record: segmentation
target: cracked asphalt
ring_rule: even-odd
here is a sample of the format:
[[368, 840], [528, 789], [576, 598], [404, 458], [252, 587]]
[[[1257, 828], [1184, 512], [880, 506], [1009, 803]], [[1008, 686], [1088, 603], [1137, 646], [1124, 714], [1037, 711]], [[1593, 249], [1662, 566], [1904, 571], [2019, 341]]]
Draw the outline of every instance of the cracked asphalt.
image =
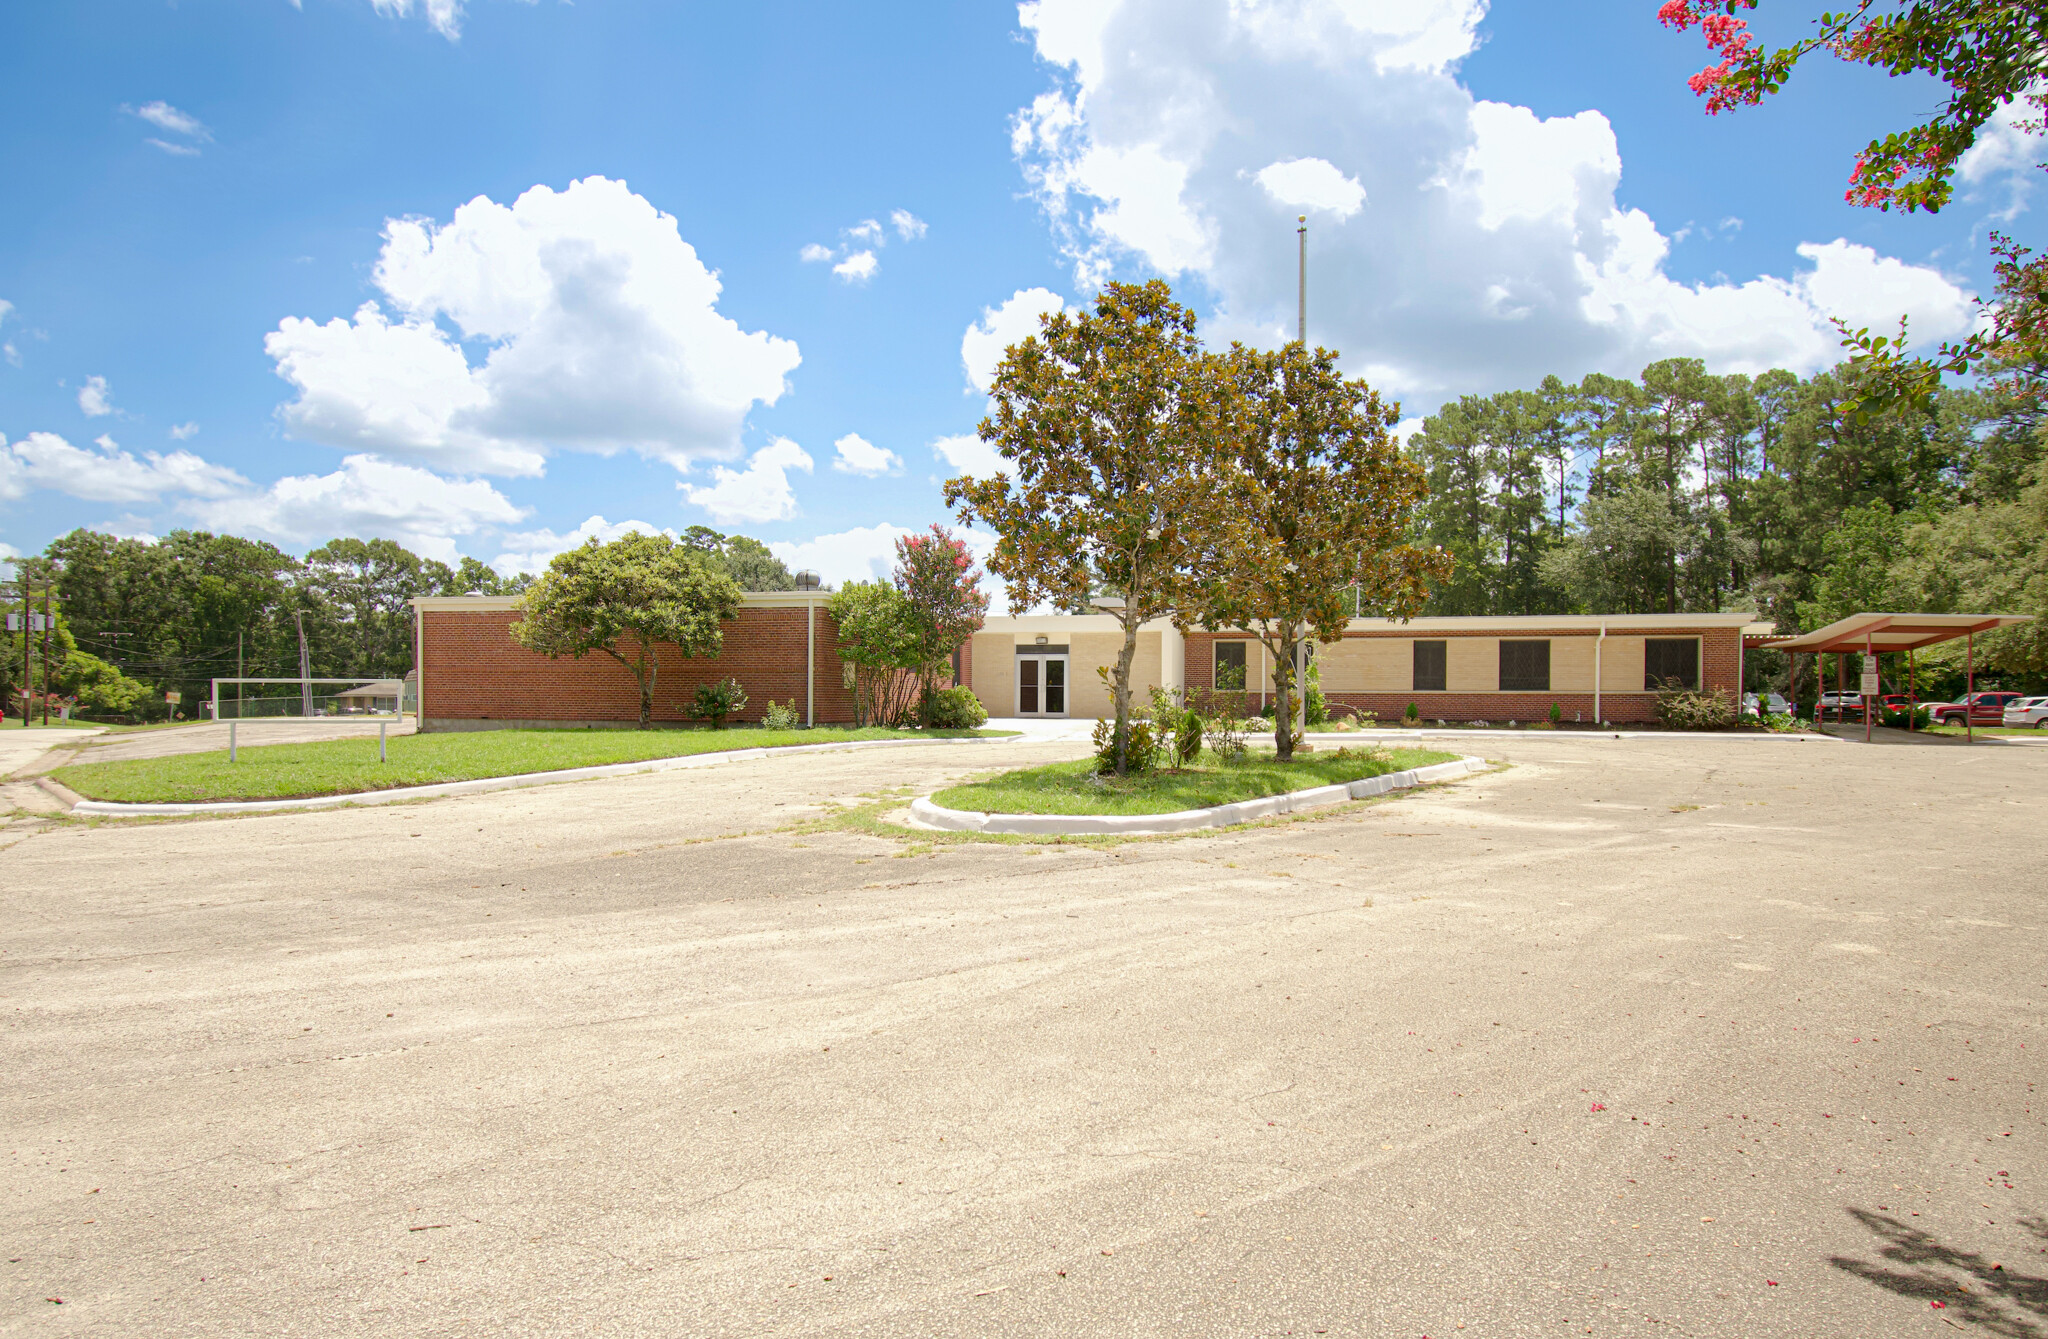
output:
[[2048, 1335], [2048, 1202], [2041, 1113], [2048, 749], [1534, 736], [1472, 742], [1512, 768], [1304, 822], [1114, 846], [914, 843], [791, 827], [836, 802], [1076, 752], [1070, 741], [817, 755], [379, 809], [180, 823], [29, 823], [0, 828], [0, 1005], [6, 1013], [0, 1331], [36, 1335], [986, 1335], [1733, 1336]]

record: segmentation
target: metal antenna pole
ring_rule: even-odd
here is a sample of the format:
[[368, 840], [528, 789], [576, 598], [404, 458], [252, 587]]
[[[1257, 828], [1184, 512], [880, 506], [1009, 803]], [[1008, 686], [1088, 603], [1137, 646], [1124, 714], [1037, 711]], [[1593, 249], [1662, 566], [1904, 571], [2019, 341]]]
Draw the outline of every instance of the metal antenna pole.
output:
[[1298, 318], [1297, 340], [1306, 348], [1306, 215], [1299, 215], [1298, 220]]

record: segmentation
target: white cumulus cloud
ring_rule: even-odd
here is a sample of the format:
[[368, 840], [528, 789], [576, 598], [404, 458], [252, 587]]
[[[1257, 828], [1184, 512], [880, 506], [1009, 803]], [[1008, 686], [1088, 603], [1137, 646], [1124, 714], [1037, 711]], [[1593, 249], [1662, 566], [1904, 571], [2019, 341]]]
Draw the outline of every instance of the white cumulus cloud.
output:
[[1035, 287], [1017, 291], [998, 306], [984, 309], [980, 318], [968, 326], [962, 338], [961, 353], [963, 368], [971, 386], [985, 394], [991, 390], [996, 369], [1009, 347], [1039, 333], [1041, 317], [1068, 309], [1064, 299], [1046, 288]]
[[928, 224], [908, 210], [899, 208], [891, 211], [890, 218], [891, 223], [900, 238], [907, 241], [922, 239], [928, 233]]
[[[300, 392], [281, 412], [293, 435], [352, 451], [368, 451], [459, 473], [538, 474], [550, 450], [635, 451], [681, 465], [691, 459], [729, 459], [739, 453], [742, 423], [752, 406], [779, 400], [800, 357], [794, 342], [741, 328], [716, 310], [721, 283], [678, 232], [676, 221], [619, 182], [592, 176], [559, 191], [536, 185], [508, 207], [481, 196], [458, 208], [447, 225], [414, 218], [389, 220], [374, 277], [384, 302], [365, 303], [352, 320], [287, 318], [265, 340], [279, 374]], [[473, 363], [464, 341], [483, 346], [482, 360]]]
[[168, 431], [168, 435], [174, 440], [183, 441], [188, 440], [197, 434], [199, 430], [199, 425], [196, 421], [172, 426]]
[[720, 523], [757, 522], [787, 519], [797, 514], [797, 504], [788, 474], [793, 468], [808, 473], [813, 470], [813, 460], [795, 441], [779, 437], [752, 455], [744, 470], [737, 471], [721, 466], [713, 468], [713, 482], [708, 488], [685, 482], [677, 485], [691, 504], [701, 507]]
[[548, 529], [510, 533], [502, 537], [506, 550], [493, 559], [492, 566], [502, 573], [542, 572], [554, 556], [582, 546], [592, 539], [606, 545], [629, 533], [666, 536], [672, 540], [680, 537], [674, 528], [658, 527], [635, 519], [611, 524], [601, 515], [592, 515], [573, 531], [561, 534]]
[[1320, 158], [1301, 158], [1272, 163], [1253, 174], [1261, 187], [1279, 204], [1332, 214], [1341, 222], [1359, 211], [1365, 201], [1365, 191], [1361, 185], [1332, 164]]
[[212, 133], [199, 119], [164, 101], [159, 100], [146, 103], [139, 107], [124, 104], [120, 109], [169, 134], [182, 137], [175, 141], [148, 136], [144, 142], [175, 156], [196, 156], [201, 152], [197, 144], [212, 141]]
[[104, 376], [89, 376], [77, 394], [77, 402], [81, 411], [88, 417], [102, 417], [114, 413], [109, 384]]
[[934, 454], [948, 466], [950, 477], [992, 478], [999, 473], [1015, 475], [1015, 464], [1004, 459], [996, 449], [974, 433], [937, 438], [931, 445]]
[[895, 452], [876, 446], [857, 434], [850, 433], [834, 441], [836, 455], [833, 465], [835, 471], [870, 477], [876, 477], [901, 470], [903, 461]]
[[[1113, 274], [1197, 279], [1216, 301], [1204, 318], [1207, 338], [1273, 345], [1293, 336], [1295, 240], [1274, 204], [1350, 218], [1344, 227], [1309, 227], [1309, 338], [1345, 353], [1347, 366], [1426, 412], [1446, 397], [1598, 371], [1634, 376], [1649, 360], [1676, 355], [1704, 356], [1720, 371], [1826, 366], [1841, 353], [1827, 317], [1903, 298], [1919, 338], [1952, 335], [1967, 327], [1965, 293], [1937, 270], [1816, 241], [1768, 274], [1744, 281], [1680, 282], [1665, 271], [1671, 241], [1646, 214], [1617, 204], [1622, 165], [1611, 126], [1598, 110], [1542, 119], [1526, 108], [1477, 99], [1456, 80], [1455, 63], [1474, 48], [1483, 0], [1234, 0], [1190, 6], [1170, 0], [1038, 0], [1019, 15], [1051, 73], [1051, 86], [1015, 117], [1012, 142], [1022, 170], [1084, 289]], [[1859, 275], [1877, 285], [1858, 294], [1842, 278]]]
[[182, 450], [169, 453], [144, 452], [140, 457], [119, 447], [111, 437], [101, 435], [92, 450], [76, 446], [55, 433], [33, 432], [11, 444], [0, 444], [0, 498], [17, 499], [32, 491], [49, 490], [87, 501], [127, 504], [154, 502], [170, 497], [225, 498], [246, 491], [249, 483], [234, 471]]
[[1957, 172], [1967, 198], [1982, 198], [1995, 183], [2006, 188], [2006, 203], [1993, 215], [2001, 221], [2010, 221], [2026, 210], [2039, 179], [2044, 146], [2043, 137], [2032, 128], [2041, 113], [2021, 100], [2000, 106], [1958, 163]]
[[339, 536], [391, 539], [423, 555], [450, 563], [458, 560], [456, 537], [515, 523], [527, 514], [483, 480], [445, 478], [423, 469], [360, 454], [346, 457], [337, 471], [323, 475], [289, 476], [232, 497], [189, 503], [182, 509], [212, 530], [263, 537], [298, 547]]
[[878, 270], [878, 260], [871, 250], [863, 250], [851, 254], [833, 267], [833, 273], [849, 283], [864, 283], [870, 280]]
[[831, 260], [836, 254], [833, 248], [816, 243], [810, 243], [801, 248], [799, 255], [801, 260], [806, 263], [819, 263]]
[[793, 571], [808, 570], [818, 572], [823, 583], [837, 587], [852, 581], [888, 580], [895, 565], [895, 541], [916, 532], [884, 522], [872, 526], [819, 536], [803, 542], [771, 542], [767, 547]]

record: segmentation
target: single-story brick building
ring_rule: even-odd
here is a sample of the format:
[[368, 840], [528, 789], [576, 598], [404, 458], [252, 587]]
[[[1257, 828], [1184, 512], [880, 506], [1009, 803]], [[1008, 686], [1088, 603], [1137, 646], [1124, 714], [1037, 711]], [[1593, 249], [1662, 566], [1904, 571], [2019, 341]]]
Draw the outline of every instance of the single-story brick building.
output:
[[[1741, 692], [1744, 635], [1768, 632], [1752, 613], [1601, 616], [1459, 617], [1351, 620], [1341, 640], [1315, 648], [1327, 699], [1392, 720], [1414, 702], [1423, 719], [1535, 721], [1556, 705], [1567, 720], [1642, 722], [1654, 719], [1654, 684], [1668, 679], [1733, 696]], [[632, 676], [605, 654], [551, 661], [516, 644], [507, 630], [517, 616], [516, 599], [472, 596], [416, 599], [421, 719], [424, 729], [615, 723], [638, 719], [638, 691]], [[697, 684], [738, 677], [751, 699], [742, 719], [757, 720], [769, 701], [794, 701], [805, 718], [819, 724], [852, 722], [854, 714], [823, 592], [748, 593], [716, 659], [687, 659], [674, 652], [659, 659], [655, 719], [678, 723]], [[1110, 699], [1097, 668], [1113, 665], [1121, 646], [1121, 628], [1108, 614], [992, 617], [955, 658], [955, 681], [970, 686], [992, 716], [1099, 718], [1110, 714]], [[1132, 683], [1142, 698], [1152, 684], [1200, 694], [1219, 687], [1244, 689], [1255, 706], [1272, 691], [1272, 666], [1262, 644], [1240, 632], [1180, 632], [1166, 619], [1141, 627]]]

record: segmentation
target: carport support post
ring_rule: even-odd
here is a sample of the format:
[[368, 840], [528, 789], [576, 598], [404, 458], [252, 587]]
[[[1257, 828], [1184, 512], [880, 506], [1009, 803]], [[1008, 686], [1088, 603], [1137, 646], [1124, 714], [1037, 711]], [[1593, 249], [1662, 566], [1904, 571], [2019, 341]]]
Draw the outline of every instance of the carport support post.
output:
[[1909, 733], [1914, 729], [1914, 721], [1917, 714], [1917, 681], [1913, 647], [1907, 649], [1908, 663], [1908, 694], [1909, 698], [1907, 716]]
[[1966, 744], [1974, 742], [1974, 642], [1974, 630], [1966, 635], [1966, 685], [1965, 704]]
[[231, 718], [230, 723], [230, 763], [237, 762], [237, 742], [236, 731], [238, 722]]
[[809, 596], [806, 601], [807, 621], [806, 729], [814, 727], [815, 635], [815, 596]]
[[[1871, 742], [1874, 728], [1874, 717], [1872, 696], [1882, 697], [1881, 692], [1875, 695], [1865, 694], [1860, 695], [1866, 724], [1866, 742]], [[1866, 674], [1875, 672], [1877, 667], [1873, 637], [1867, 633], [1866, 638], [1865, 669]], [[1881, 680], [1879, 686], [1881, 691]]]

